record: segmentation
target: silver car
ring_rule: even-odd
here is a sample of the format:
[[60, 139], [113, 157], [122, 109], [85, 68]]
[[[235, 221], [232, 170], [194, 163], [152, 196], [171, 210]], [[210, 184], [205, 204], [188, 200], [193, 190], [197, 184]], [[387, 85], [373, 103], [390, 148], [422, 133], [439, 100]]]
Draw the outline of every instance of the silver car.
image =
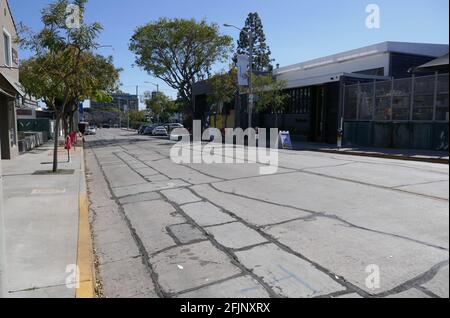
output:
[[168, 132], [166, 128], [162, 126], [157, 126], [159, 127], [154, 128], [152, 132], [152, 135], [155, 136], [167, 136], [168, 134]]

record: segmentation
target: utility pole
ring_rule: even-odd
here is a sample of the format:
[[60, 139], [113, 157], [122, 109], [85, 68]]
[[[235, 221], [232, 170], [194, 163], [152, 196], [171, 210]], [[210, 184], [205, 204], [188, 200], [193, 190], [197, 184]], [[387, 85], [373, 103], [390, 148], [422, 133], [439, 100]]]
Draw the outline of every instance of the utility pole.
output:
[[252, 117], [254, 105], [253, 86], [252, 80], [253, 78], [253, 35], [251, 31], [248, 33], [250, 49], [249, 50], [249, 62], [250, 66], [249, 75], [249, 98], [248, 109], [249, 121], [248, 119], [249, 127], [247, 128], [252, 128]]
[[231, 27], [243, 32], [248, 36], [249, 44], [249, 71], [248, 80], [249, 78], [248, 89], [248, 128], [252, 128], [252, 117], [254, 105], [253, 86], [252, 80], [253, 78], [253, 60], [254, 40], [252, 30], [246, 31], [234, 25], [228, 24], [224, 24], [225, 27]]
[[[5, 239], [4, 213], [3, 204], [3, 192], [2, 183], [3, 181], [1, 163], [1, 158], [0, 161], [0, 298], [4, 298], [7, 294], [7, 290], [6, 285], [7, 285], [6, 272], [6, 260]], [[0, 150], [0, 159], [1, 157], [1, 148]]]
[[130, 127], [130, 118], [129, 114], [130, 108], [129, 110], [130, 106], [130, 100], [127, 100], [127, 128], [129, 131]]
[[119, 97], [118, 101], [118, 105], [119, 113], [118, 111], [119, 119], [119, 127], [121, 130], [122, 126], [122, 121], [121, 119], [122, 115], [121, 117], [122, 113], [121, 104], [121, 100]]

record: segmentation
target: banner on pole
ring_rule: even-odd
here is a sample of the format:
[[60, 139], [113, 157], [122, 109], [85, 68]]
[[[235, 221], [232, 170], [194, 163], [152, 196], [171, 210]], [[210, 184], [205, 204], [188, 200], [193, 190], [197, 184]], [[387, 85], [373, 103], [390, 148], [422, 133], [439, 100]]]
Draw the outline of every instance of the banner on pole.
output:
[[238, 55], [237, 58], [238, 81], [239, 86], [248, 86], [249, 84], [248, 78], [249, 62], [249, 57], [245, 55]]

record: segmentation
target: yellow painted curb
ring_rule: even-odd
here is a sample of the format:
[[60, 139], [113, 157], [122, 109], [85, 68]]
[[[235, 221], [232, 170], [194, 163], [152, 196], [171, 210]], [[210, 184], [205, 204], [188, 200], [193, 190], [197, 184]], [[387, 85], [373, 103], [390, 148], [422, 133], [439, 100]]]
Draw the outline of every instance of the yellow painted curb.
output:
[[79, 198], [79, 209], [80, 207], [79, 224], [78, 249], [77, 256], [77, 264], [79, 272], [79, 276], [77, 282], [79, 282], [79, 286], [76, 290], [76, 298], [95, 298], [95, 289], [94, 287], [95, 281], [93, 252], [91, 236], [90, 227], [88, 216], [88, 200], [87, 193], [80, 193]]

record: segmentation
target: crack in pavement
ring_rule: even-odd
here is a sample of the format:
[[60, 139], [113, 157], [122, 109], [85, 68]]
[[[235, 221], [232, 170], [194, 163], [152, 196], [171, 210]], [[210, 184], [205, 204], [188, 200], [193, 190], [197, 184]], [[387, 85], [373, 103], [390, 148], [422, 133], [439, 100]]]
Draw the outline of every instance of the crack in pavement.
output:
[[[279, 225], [289, 223], [296, 220], [307, 220], [313, 217], [320, 217], [333, 219], [341, 222], [351, 227], [371, 232], [390, 236], [421, 244], [426, 246], [435, 248], [440, 250], [449, 251], [449, 248], [447, 248], [418, 240], [411, 238], [399, 235], [392, 233], [367, 228], [354, 224], [336, 215], [329, 214], [325, 212], [320, 212], [302, 208], [296, 206], [276, 203], [262, 199], [258, 199], [240, 194], [232, 192], [228, 192], [217, 188], [214, 184], [209, 184], [212, 188], [218, 192], [239, 197], [250, 200], [257, 201], [277, 206], [281, 208], [288, 208], [297, 210], [302, 212], [306, 212], [311, 214], [311, 216], [303, 217], [278, 223], [281, 224]], [[265, 228], [271, 225], [267, 225], [260, 228]]]
[[[235, 277], [229, 278], [186, 291], [170, 294], [165, 293], [159, 285], [157, 274], [153, 271], [148, 254], [144, 254], [148, 264], [144, 264], [148, 268], [155, 285], [159, 290], [158, 295], [165, 297], [171, 297], [224, 282], [248, 274], [266, 289], [272, 297], [279, 297], [277, 293], [259, 277], [249, 270], [238, 261], [235, 252], [253, 248], [257, 246], [273, 243], [283, 250], [306, 261], [344, 287], [348, 290], [321, 296], [318, 298], [340, 296], [355, 293], [364, 297], [386, 297], [415, 287], [431, 297], [438, 297], [421, 286], [434, 278], [438, 271], [444, 266], [448, 265], [448, 260], [434, 266], [426, 272], [390, 290], [380, 294], [372, 295], [345, 280], [345, 278], [336, 275], [319, 264], [316, 264], [278, 241], [270, 235], [264, 232], [263, 229], [271, 226], [284, 224], [299, 220], [305, 220], [319, 217], [335, 219], [351, 227], [380, 234], [387, 235], [421, 244], [442, 250], [448, 251], [449, 249], [390, 233], [364, 228], [346, 221], [337, 216], [315, 211], [306, 210], [295, 206], [285, 205], [219, 190], [215, 185], [224, 182], [256, 178], [250, 177], [227, 180], [206, 174], [189, 166], [183, 165], [184, 167], [211, 178], [224, 180], [216, 182], [204, 183], [219, 192], [269, 204], [281, 207], [294, 209], [304, 212], [311, 213], [311, 216], [293, 219], [274, 224], [258, 227], [246, 221], [204, 197], [191, 187], [195, 186], [187, 181], [189, 185], [178, 187], [188, 189], [207, 202], [220, 209], [241, 223], [256, 231], [269, 241], [265, 243], [234, 250], [227, 248], [219, 243], [206, 231], [208, 227], [218, 226], [201, 227], [181, 209], [181, 205], [169, 200], [160, 190], [152, 191], [159, 194], [163, 200], [171, 204], [176, 209], [177, 213], [184, 217], [188, 222], [203, 233], [215, 247], [228, 255], [231, 259], [233, 264], [239, 267], [243, 272]], [[398, 191], [429, 198], [436, 199], [432, 196], [422, 195], [412, 192], [395, 189], [347, 179], [333, 177], [303, 170], [312, 168], [299, 169], [285, 168], [292, 171], [278, 175], [301, 172], [344, 181], [358, 183], [394, 191]], [[142, 243], [127, 217], [118, 199], [130, 198], [141, 194], [135, 194], [117, 198], [111, 192], [123, 215], [125, 216], [127, 225], [132, 232], [136, 242], [146, 252]], [[171, 178], [140, 159], [138, 155], [130, 153], [125, 147], [119, 146], [124, 152], [144, 165], [157, 171], [171, 180]], [[158, 160], [167, 160], [168, 156], [150, 146], [151, 149], [143, 148], [136, 141], [136, 146], [147, 151], [153, 151], [166, 158]], [[169, 250], [179, 246], [185, 246], [199, 242], [192, 242], [183, 245], [178, 239], [173, 239], [176, 245], [164, 250]], [[115, 155], [132, 170], [140, 175], [137, 171], [121, 158]], [[96, 159], [107, 182], [108, 181], [99, 160], [95, 154]], [[342, 166], [354, 164], [349, 162], [331, 167]], [[171, 237], [175, 237], [169, 228], [167, 231]], [[225, 223], [237, 223], [235, 221]], [[363, 161], [353, 161], [358, 163]], [[108, 182], [109, 189], [112, 190]], [[432, 183], [441, 181], [433, 181]]]
[[[279, 298], [279, 295], [277, 294], [259, 277], [240, 263], [237, 257], [234, 252], [222, 245], [209, 233], [203, 227], [198, 224], [186, 213], [182, 209], [178, 204], [172, 201], [162, 193], [158, 193], [164, 197], [166, 202], [170, 204], [176, 209], [177, 213], [185, 218], [189, 222], [187, 223], [191, 225], [198, 229], [212, 244], [216, 248], [220, 251], [227, 255], [230, 259], [232, 264], [233, 264], [239, 268], [243, 274], [246, 274], [250, 276], [255, 280], [268, 292], [269, 296], [275, 298]], [[229, 278], [223, 281], [231, 280]], [[197, 288], [193, 290], [201, 289]]]
[[142, 256], [142, 263], [147, 269], [153, 282], [155, 289], [156, 294], [161, 298], [166, 298], [167, 295], [159, 284], [158, 280], [158, 276], [149, 260], [149, 256], [146, 250], [142, 241], [136, 231], [133, 227], [122, 206], [118, 198], [114, 194], [113, 189], [102, 167], [95, 151], [92, 152], [96, 160], [105, 181], [109, 189], [111, 195], [112, 201], [114, 201], [119, 208], [119, 212], [125, 221], [126, 224], [129, 229], [134, 240], [137, 245], [138, 249]]

